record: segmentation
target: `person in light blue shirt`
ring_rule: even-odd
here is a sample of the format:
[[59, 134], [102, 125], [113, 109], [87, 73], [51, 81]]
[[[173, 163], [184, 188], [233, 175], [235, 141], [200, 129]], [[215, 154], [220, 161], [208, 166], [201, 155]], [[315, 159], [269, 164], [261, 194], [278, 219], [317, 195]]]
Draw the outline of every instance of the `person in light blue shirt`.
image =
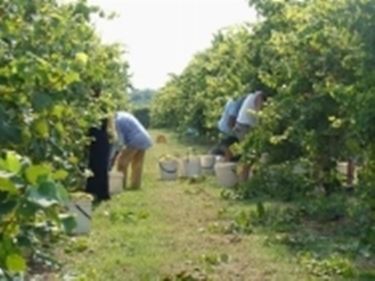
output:
[[142, 124], [138, 120], [138, 119], [131, 114], [127, 112], [117, 112], [115, 119], [115, 124], [117, 132], [121, 142], [127, 146], [135, 149], [146, 150], [152, 146], [152, 142], [151, 138], [149, 134]]
[[216, 151], [223, 155], [226, 161], [238, 160], [238, 156], [234, 156], [230, 148], [233, 144], [238, 142], [238, 138], [235, 135], [233, 130], [239, 110], [241, 107], [243, 100], [244, 102], [245, 97], [240, 97], [235, 100], [231, 99], [227, 101], [220, 119], [218, 122], [218, 128], [222, 135], [221, 140], [216, 149]]
[[237, 102], [232, 99], [229, 99], [226, 104], [223, 111], [222, 115], [219, 121], [218, 122], [218, 127], [219, 131], [226, 135], [234, 135], [232, 130], [234, 126], [238, 112], [238, 107]]
[[116, 113], [115, 120], [115, 124], [118, 140], [118, 147], [113, 150], [115, 151], [119, 151], [117, 156], [117, 152], [112, 154], [112, 162], [115, 161], [117, 170], [123, 172], [124, 178], [122, 187], [127, 188], [127, 181], [128, 167], [131, 166], [132, 171], [130, 187], [136, 189], [141, 188], [141, 181], [144, 159], [146, 150], [152, 146], [152, 140], [149, 134], [142, 124], [131, 114], [123, 111], [122, 111]]

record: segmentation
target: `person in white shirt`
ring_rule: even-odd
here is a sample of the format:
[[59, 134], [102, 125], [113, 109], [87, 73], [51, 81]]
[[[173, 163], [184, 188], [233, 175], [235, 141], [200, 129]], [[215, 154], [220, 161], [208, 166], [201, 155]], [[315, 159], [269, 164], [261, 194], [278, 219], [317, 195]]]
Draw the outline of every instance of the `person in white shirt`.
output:
[[241, 106], [244, 100], [244, 96], [235, 100], [231, 99], [228, 100], [224, 108], [224, 110], [220, 119], [218, 122], [218, 127], [219, 131], [223, 134], [223, 137], [219, 144], [220, 149], [223, 152], [225, 160], [229, 161], [234, 158], [233, 154], [230, 149], [230, 146], [239, 141], [235, 134], [233, 130], [236, 123], [236, 119]]
[[233, 130], [238, 139], [242, 140], [251, 129], [256, 126], [257, 120], [257, 112], [260, 110], [265, 98], [263, 91], [257, 91], [254, 93], [250, 93], [245, 99], [239, 111], [237, 116], [236, 123]]
[[[257, 113], [261, 108], [265, 100], [265, 94], [261, 91], [257, 91], [249, 94], [245, 99], [239, 111], [234, 128], [235, 135], [241, 142], [245, 137], [257, 124]], [[252, 165], [247, 164], [243, 164], [242, 170], [240, 174], [240, 180], [245, 181], [248, 179], [249, 173]]]

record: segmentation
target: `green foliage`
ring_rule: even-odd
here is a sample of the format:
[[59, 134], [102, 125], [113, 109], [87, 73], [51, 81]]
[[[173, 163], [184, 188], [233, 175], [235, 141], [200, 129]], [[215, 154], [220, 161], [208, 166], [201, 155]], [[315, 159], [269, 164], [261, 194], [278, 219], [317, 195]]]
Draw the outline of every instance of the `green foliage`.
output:
[[151, 89], [142, 89], [144, 90], [137, 89], [133, 89], [129, 94], [129, 100], [135, 108], [139, 108], [139, 107], [143, 108], [144, 107], [148, 107], [152, 101], [155, 91]]
[[301, 173], [295, 168], [295, 164], [289, 163], [284, 163], [277, 165], [272, 165], [260, 166], [255, 172], [250, 181], [244, 183], [238, 187], [238, 193], [244, 198], [264, 197], [281, 199], [287, 201], [306, 196], [308, 194], [312, 191], [314, 186], [305, 174]]
[[368, 159], [367, 155], [373, 155], [373, 141], [375, 137], [372, 125], [375, 121], [373, 112], [374, 100], [374, 75], [373, 66], [375, 62], [374, 47], [374, 20], [375, 10], [373, 1], [369, 0], [316, 0], [302, 1], [250, 0], [250, 4], [256, 8], [261, 17], [259, 22], [249, 27], [234, 28], [217, 34], [210, 48], [196, 55], [180, 76], [171, 76], [170, 81], [157, 94], [151, 109], [152, 120], [155, 125], [173, 128], [183, 132], [190, 128], [197, 130], [202, 135], [216, 134], [215, 128], [226, 98], [241, 96], [248, 90], [263, 89], [271, 98], [261, 114], [258, 128], [252, 131], [243, 145], [244, 159], [253, 159], [265, 152], [270, 155], [271, 163], [281, 163], [305, 158], [313, 165], [312, 171], [315, 184], [323, 187], [329, 194], [339, 184], [335, 175], [336, 162], [357, 155]]
[[67, 244], [65, 248], [64, 247], [64, 252], [68, 254], [76, 252], [77, 253], [82, 253], [89, 249], [89, 242], [87, 238], [85, 237], [76, 237], [78, 238], [73, 238], [68, 240], [66, 244]]
[[[257, 161], [263, 153], [268, 153], [269, 170], [276, 164], [307, 160], [309, 164], [304, 179], [317, 189], [324, 188], [326, 194], [330, 194], [343, 184], [337, 176], [336, 167], [338, 161], [346, 160], [355, 155], [361, 160], [356, 163], [362, 165], [358, 185], [361, 195], [356, 198], [357, 204], [353, 204], [350, 200], [334, 200], [330, 197], [316, 201], [310, 210], [313, 217], [318, 217], [321, 221], [337, 220], [346, 216], [356, 225], [353, 229], [361, 228], [361, 238], [368, 246], [374, 243], [374, 204], [373, 200], [374, 180], [374, 134], [372, 126], [374, 122], [372, 106], [374, 95], [374, 71], [370, 65], [374, 65], [374, 24], [375, 6], [373, 1], [332, 0], [290, 1], [255, 0], [251, 1], [263, 16], [263, 20], [254, 30], [254, 36], [263, 46], [260, 55], [261, 65], [257, 74], [262, 82], [275, 91], [260, 116], [259, 126], [247, 138], [242, 147], [247, 161]], [[250, 183], [247, 192], [250, 196], [253, 189], [268, 189], [270, 180], [267, 176], [261, 179], [256, 175], [254, 179], [256, 183]], [[271, 190], [272, 194], [279, 196], [278, 190]], [[275, 182], [284, 180], [278, 177]]]
[[[253, 0], [249, 3], [254, 5], [263, 18], [251, 28], [226, 34], [218, 34], [210, 48], [196, 56], [180, 76], [175, 76], [158, 94], [152, 107], [153, 121], [160, 126], [168, 126], [185, 132], [187, 128], [194, 128], [202, 134], [209, 134], [215, 126], [226, 97], [235, 97], [244, 93], [246, 89], [262, 88], [271, 97], [259, 116], [259, 124], [241, 145], [243, 160], [259, 166], [251, 181], [240, 187], [240, 193], [245, 197], [264, 196], [291, 200], [323, 189], [327, 195], [335, 191], [344, 183], [338, 176], [336, 169], [337, 162], [357, 156], [362, 166], [358, 186], [362, 195], [357, 200], [366, 207], [362, 213], [346, 199], [342, 202], [323, 200], [315, 204], [317, 216], [324, 222], [350, 216], [353, 221], [362, 221], [361, 227], [367, 244], [373, 243], [374, 192], [374, 116], [373, 112], [375, 83], [373, 66], [375, 62], [374, 44], [375, 40], [374, 29], [375, 6], [372, 0], [323, 0], [295, 1]], [[262, 153], [268, 154], [267, 163], [259, 165]], [[306, 164], [300, 172], [296, 172], [298, 163]]]
[[368, 0], [358, 1], [347, 0], [335, 1], [312, 0], [308, 1], [277, 1], [255, 0], [251, 1], [264, 17], [263, 22], [255, 28], [254, 37], [261, 38], [261, 43], [264, 47], [260, 54], [261, 66], [257, 74], [262, 82], [274, 90], [274, 96], [262, 113], [259, 128], [249, 136], [244, 148], [245, 154], [255, 150], [259, 153], [268, 152], [273, 162], [282, 162], [304, 157], [314, 164], [313, 170], [315, 182], [330, 192], [337, 182], [334, 176], [337, 160], [347, 159], [354, 154], [358, 155], [367, 154], [369, 150], [373, 150], [371, 143], [374, 138], [373, 132], [368, 126], [373, 123], [373, 114], [367, 110], [372, 102], [374, 85], [373, 72], [368, 62], [374, 62], [373, 44], [374, 40], [373, 32], [374, 24], [370, 19], [375, 15], [373, 2]]
[[22, 272], [26, 270], [28, 259], [32, 257], [37, 250], [43, 251], [42, 245], [51, 242], [51, 239], [57, 235], [59, 231], [63, 229], [69, 231], [74, 227], [73, 218], [62, 214], [61, 206], [68, 202], [68, 193], [61, 183], [56, 180], [56, 175], [59, 179], [60, 171], [53, 170], [51, 166], [47, 164], [41, 165], [33, 165], [28, 158], [23, 158], [9, 150], [0, 161], [0, 250], [0, 268], [4, 270], [7, 275]]
[[[218, 33], [212, 43], [211, 47], [196, 55], [180, 75], [171, 77], [170, 81], [158, 92], [151, 108], [152, 123], [158, 126], [173, 128], [181, 132], [196, 130], [201, 135], [215, 134], [217, 121], [228, 97], [234, 98], [258, 89], [263, 89], [269, 98], [258, 117], [258, 126], [250, 132], [240, 146], [243, 161], [251, 163], [256, 171], [250, 181], [240, 186], [239, 191], [244, 198], [263, 196], [290, 201], [299, 197], [307, 197], [313, 193], [320, 197], [326, 194], [327, 198], [316, 201], [308, 212], [320, 222], [336, 221], [344, 217], [362, 229], [361, 238], [367, 246], [374, 244], [375, 152], [374, 109], [375, 103], [375, 51], [375, 5], [373, 0], [249, 0], [250, 5], [256, 9], [260, 17], [256, 24]], [[350, 200], [339, 201], [330, 196], [343, 189], [346, 184], [336, 171], [338, 161], [345, 161], [354, 157], [360, 170], [358, 180], [352, 183], [360, 191], [355, 193], [355, 204]], [[267, 154], [267, 163], [262, 163], [261, 156]]]
[[205, 281], [209, 280], [208, 273], [207, 275], [206, 271], [198, 267], [193, 270], [188, 271], [184, 270], [175, 274], [169, 274], [161, 279], [163, 280], [161, 281]]
[[312, 201], [300, 207], [301, 212], [303, 212], [307, 218], [315, 220], [323, 223], [331, 221], [337, 221], [344, 218], [348, 216], [348, 201], [346, 196], [335, 194], [337, 195], [333, 195], [321, 198], [315, 199], [310, 199]]
[[309, 253], [299, 254], [299, 261], [301, 265], [307, 268], [312, 274], [317, 276], [324, 280], [330, 280], [334, 276], [341, 276], [351, 280], [355, 276], [355, 272], [352, 264], [349, 260], [337, 255], [333, 255], [329, 257], [325, 258], [317, 257]]
[[226, 233], [243, 234], [251, 234], [253, 231], [253, 223], [251, 218], [250, 217], [250, 213], [242, 211], [237, 214], [227, 229], [226, 228]]
[[359, 178], [360, 178], [358, 186], [359, 190], [359, 195], [361, 199], [360, 203], [352, 211], [352, 216], [355, 217], [362, 228], [361, 235], [363, 241], [367, 244], [372, 246], [372, 251], [375, 252], [375, 172], [374, 174], [375, 167], [375, 163], [373, 159], [372, 161], [368, 161], [359, 174]]
[[[2, 133], [0, 137], [1, 149], [12, 149], [21, 154], [30, 156], [36, 162], [50, 160], [54, 165], [68, 170], [70, 185], [81, 186], [82, 174], [77, 159], [84, 159], [84, 148], [87, 143], [87, 130], [117, 106], [124, 102], [124, 95], [127, 83], [127, 67], [120, 57], [122, 52], [118, 45], [109, 46], [103, 45], [95, 34], [89, 20], [91, 12], [96, 10], [82, 1], [61, 5], [56, 1], [35, 0], [31, 1], [1, 1], [0, 6], [1, 19], [0, 28], [0, 126]], [[100, 87], [102, 91], [101, 97], [95, 97], [92, 90]]]
[[146, 107], [144, 108], [137, 108], [133, 110], [133, 113], [136, 118], [140, 121], [145, 128], [148, 128], [150, 125], [150, 109]]
[[90, 20], [91, 14], [99, 12], [98, 8], [89, 6], [85, 0], [74, 1], [40, 0], [18, 1], [2, 0], [0, 6], [0, 152], [5, 154], [0, 161], [0, 203], [2, 211], [0, 217], [0, 267], [9, 273], [20, 272], [26, 269], [27, 261], [41, 245], [54, 235], [56, 226], [60, 227], [63, 222], [67, 228], [73, 225], [71, 217], [59, 217], [59, 206], [67, 200], [67, 188], [82, 188], [85, 178], [84, 173], [86, 164], [85, 151], [88, 142], [87, 133], [90, 127], [99, 125], [101, 119], [109, 116], [110, 112], [126, 103], [125, 95], [128, 83], [127, 64], [121, 59], [122, 51], [118, 45], [104, 45], [96, 35]]
[[[251, 202], [252, 208], [233, 212], [230, 216], [231, 220], [229, 227], [223, 228], [218, 223], [215, 227], [216, 232], [240, 235], [256, 233], [256, 235], [267, 234], [265, 244], [274, 248], [283, 244], [297, 257], [296, 261], [307, 271], [325, 280], [335, 280], [339, 278], [346, 278], [352, 280], [368, 270], [366, 263], [368, 263], [370, 268], [373, 263], [372, 245], [361, 238], [368, 236], [362, 231], [368, 228], [369, 222], [364, 219], [370, 215], [368, 207], [361, 205], [357, 198], [346, 194], [342, 194], [322, 198], [313, 196], [303, 200], [285, 203], [270, 201], [263, 201]], [[222, 211], [219, 218], [228, 218], [228, 216], [223, 217]], [[226, 214], [231, 213], [226, 210]], [[238, 206], [234, 207], [238, 210]]]

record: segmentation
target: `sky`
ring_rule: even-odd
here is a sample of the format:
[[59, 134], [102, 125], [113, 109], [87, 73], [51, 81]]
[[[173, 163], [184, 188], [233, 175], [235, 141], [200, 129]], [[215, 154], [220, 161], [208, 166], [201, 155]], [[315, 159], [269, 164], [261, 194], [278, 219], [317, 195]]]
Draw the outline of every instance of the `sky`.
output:
[[141, 89], [147, 88], [157, 89], [163, 86], [168, 79], [170, 73], [179, 74], [187, 65], [195, 53], [209, 47], [214, 34], [221, 29], [236, 24], [240, 24], [246, 21], [254, 21], [255, 13], [248, 5], [246, 0], [89, 0], [89, 3], [97, 5], [107, 12], [116, 12], [119, 16], [111, 21], [100, 19], [94, 20], [98, 32], [106, 43], [118, 42], [124, 45], [126, 52], [125, 57], [130, 66], [131, 80], [134, 87]]

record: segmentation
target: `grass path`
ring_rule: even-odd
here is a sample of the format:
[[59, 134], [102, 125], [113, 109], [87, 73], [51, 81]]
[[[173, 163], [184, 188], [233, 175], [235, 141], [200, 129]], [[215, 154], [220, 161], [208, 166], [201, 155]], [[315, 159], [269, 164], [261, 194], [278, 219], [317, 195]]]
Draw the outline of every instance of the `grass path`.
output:
[[[94, 210], [93, 229], [89, 236], [75, 238], [64, 246], [65, 252], [61, 254], [62, 261], [67, 263], [63, 271], [81, 274], [83, 280], [119, 280], [123, 281], [154, 280], [293, 280], [311, 280], [295, 266], [291, 257], [281, 248], [264, 246], [265, 237], [259, 234], [242, 235], [227, 231], [230, 227], [230, 214], [253, 207], [223, 199], [221, 195], [223, 190], [217, 186], [214, 178], [207, 178], [203, 181], [195, 183], [186, 181], [166, 182], [160, 181], [156, 162], [162, 154], [185, 153], [187, 147], [180, 143], [171, 135], [164, 132], [168, 139], [168, 144], [157, 144], [147, 153], [145, 166], [143, 186], [140, 191], [128, 191], [116, 196], [110, 201], [102, 204]], [[197, 147], [198, 150], [205, 151], [203, 147]], [[153, 135], [161, 132], [153, 131]]]

